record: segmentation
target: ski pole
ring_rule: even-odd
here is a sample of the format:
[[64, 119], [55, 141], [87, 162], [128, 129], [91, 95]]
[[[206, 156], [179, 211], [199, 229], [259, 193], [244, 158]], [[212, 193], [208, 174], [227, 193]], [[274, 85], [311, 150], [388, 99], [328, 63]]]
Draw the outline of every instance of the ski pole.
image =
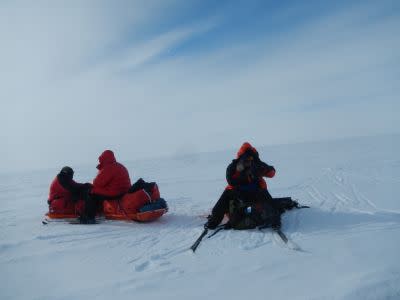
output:
[[195, 251], [203, 238], [208, 232], [208, 228], [205, 228], [202, 233], [192, 246], [190, 248], [194, 253]]
[[227, 230], [232, 228], [230, 223], [228, 221], [227, 223], [217, 226], [212, 234], [211, 234], [206, 238], [210, 238], [216, 234], [220, 231], [223, 230]]
[[223, 224], [222, 226], [216, 229], [213, 233], [208, 236], [208, 238], [210, 238], [216, 234], [220, 231], [224, 229], [225, 229]]

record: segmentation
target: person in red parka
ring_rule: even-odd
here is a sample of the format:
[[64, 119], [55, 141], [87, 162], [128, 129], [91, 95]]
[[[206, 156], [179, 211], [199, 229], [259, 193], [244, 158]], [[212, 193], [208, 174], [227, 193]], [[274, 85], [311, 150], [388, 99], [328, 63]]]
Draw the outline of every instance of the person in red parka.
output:
[[106, 150], [99, 156], [99, 164], [96, 166], [99, 171], [96, 177], [93, 181], [93, 187], [90, 193], [110, 197], [115, 197], [120, 196], [124, 194], [128, 191], [131, 186], [131, 183], [128, 171], [122, 164], [117, 162], [115, 158], [114, 153], [110, 150]]
[[[212, 213], [208, 218], [208, 221], [205, 226], [210, 229], [216, 228], [223, 218], [226, 213], [229, 215], [230, 201], [236, 199], [247, 202], [249, 207], [256, 202], [260, 202], [264, 208], [268, 207], [269, 210], [273, 211], [273, 200], [267, 189], [267, 184], [263, 177], [267, 177], [271, 178], [275, 176], [275, 168], [260, 160], [257, 150], [250, 144], [250, 143], [246, 142], [240, 147], [237, 156], [227, 168], [226, 173], [226, 177], [228, 185], [218, 201], [213, 208]], [[274, 226], [279, 226], [280, 219], [273, 222], [275, 222]], [[230, 217], [230, 222], [235, 222]]]
[[96, 211], [97, 204], [101, 201], [108, 199], [115, 199], [123, 196], [131, 188], [131, 183], [128, 171], [121, 163], [117, 162], [113, 152], [110, 150], [105, 150], [98, 159], [100, 163], [97, 165], [98, 173], [96, 177], [93, 181], [93, 185], [89, 195], [85, 200], [85, 214], [80, 219], [81, 223], [93, 223]]
[[91, 187], [91, 183], [83, 183], [85, 184], [75, 182], [73, 179], [74, 172], [72, 168], [68, 166], [64, 166], [54, 179], [51, 184], [49, 193], [48, 202], [50, 208], [50, 212], [54, 209], [59, 208], [61, 209], [70, 207], [74, 205], [79, 199], [83, 199], [84, 196]]

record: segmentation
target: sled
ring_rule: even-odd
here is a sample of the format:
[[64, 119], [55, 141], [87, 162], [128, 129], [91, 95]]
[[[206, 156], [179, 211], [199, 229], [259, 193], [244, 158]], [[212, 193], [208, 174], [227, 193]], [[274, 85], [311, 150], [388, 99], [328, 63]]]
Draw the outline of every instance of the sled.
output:
[[137, 191], [133, 193], [129, 193], [123, 196], [122, 199], [110, 200], [105, 200], [103, 204], [103, 209], [105, 218], [109, 220], [131, 220], [141, 222], [150, 222], [155, 220], [159, 218], [167, 212], [167, 208], [159, 208], [154, 210], [142, 211], [140, 209], [148, 204], [156, 202], [159, 199], [154, 199], [159, 195], [158, 188], [151, 195], [143, 189]]

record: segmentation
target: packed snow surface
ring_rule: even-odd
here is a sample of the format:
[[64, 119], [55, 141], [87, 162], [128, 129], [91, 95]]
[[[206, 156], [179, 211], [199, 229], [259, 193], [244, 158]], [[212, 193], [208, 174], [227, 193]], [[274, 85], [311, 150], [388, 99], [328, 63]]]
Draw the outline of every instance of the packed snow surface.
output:
[[[348, 139], [326, 142], [273, 146], [258, 149], [263, 160], [277, 168], [277, 176], [267, 181], [272, 196], [291, 196], [311, 208], [286, 213], [283, 218], [283, 230], [291, 241], [286, 245], [270, 230], [222, 231], [210, 239], [204, 238], [195, 254], [188, 249], [202, 232], [205, 218], [225, 187], [225, 168], [235, 155], [235, 150], [142, 161], [124, 162], [131, 174], [132, 182], [140, 177], [158, 183], [162, 196], [169, 202], [170, 212], [154, 223], [145, 224], [116, 221], [106, 221], [98, 225], [41, 224], [42, 216], [48, 210], [46, 200], [50, 183], [62, 165], [50, 170], [0, 175], [0, 299], [188, 299], [400, 299], [400, 201], [398, 194], [400, 183], [400, 135]], [[91, 181], [95, 176], [96, 157], [90, 167], [74, 166], [77, 181]], [[294, 251], [292, 245], [298, 245], [300, 249]]]

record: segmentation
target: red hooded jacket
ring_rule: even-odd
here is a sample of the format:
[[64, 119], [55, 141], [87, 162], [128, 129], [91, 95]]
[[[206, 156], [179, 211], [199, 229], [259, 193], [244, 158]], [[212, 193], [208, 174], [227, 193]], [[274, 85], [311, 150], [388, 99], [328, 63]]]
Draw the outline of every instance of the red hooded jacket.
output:
[[96, 177], [93, 181], [93, 187], [91, 193], [100, 195], [113, 197], [121, 195], [127, 193], [127, 192], [131, 186], [131, 183], [128, 171], [124, 166], [116, 161], [114, 154], [111, 150], [106, 150], [100, 155], [99, 160], [99, 165], [96, 167], [99, 171]]
[[[63, 201], [67, 203], [67, 202], [71, 202], [73, 199], [73, 194], [68, 190], [61, 185], [57, 176], [56, 176], [52, 182], [50, 188], [48, 200], [49, 205], [53, 200], [54, 200], [58, 199]], [[79, 186], [79, 184], [72, 180], [72, 184]]]
[[50, 214], [59, 214], [73, 216], [78, 212], [83, 209], [83, 203], [81, 200], [86, 192], [90, 187], [90, 184], [86, 183], [84, 184], [75, 182], [72, 178], [69, 178], [60, 173], [55, 178], [52, 182], [50, 188], [48, 201]]
[[226, 177], [229, 184], [226, 189], [234, 189], [241, 185], [246, 185], [252, 183], [252, 179], [244, 176], [243, 172], [238, 172], [236, 168], [238, 162], [241, 157], [246, 153], [250, 153], [254, 158], [254, 162], [257, 174], [256, 182], [259, 188], [263, 189], [267, 189], [267, 184], [263, 177], [267, 177], [272, 178], [275, 174], [275, 167], [268, 165], [260, 160], [259, 155], [256, 149], [249, 143], [245, 142], [240, 148], [237, 154], [237, 158], [227, 167]]

